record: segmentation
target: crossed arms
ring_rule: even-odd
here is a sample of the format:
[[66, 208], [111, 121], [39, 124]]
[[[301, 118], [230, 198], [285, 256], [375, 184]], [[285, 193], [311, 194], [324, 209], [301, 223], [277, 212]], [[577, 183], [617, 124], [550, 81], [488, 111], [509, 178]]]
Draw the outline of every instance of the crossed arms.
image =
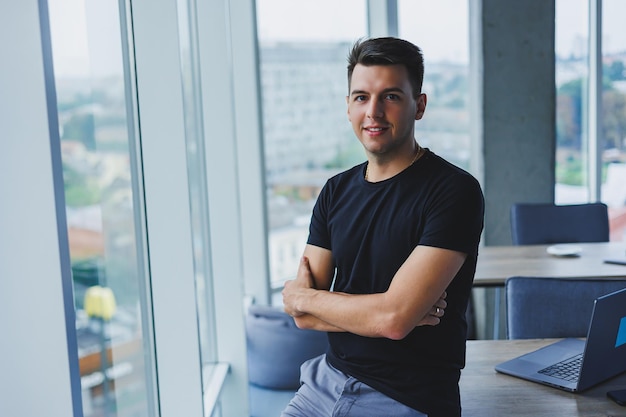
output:
[[334, 272], [332, 254], [329, 250], [311, 245], [307, 245], [300, 263], [296, 279], [286, 282], [282, 293], [285, 312], [294, 317], [297, 327], [325, 331], [345, 331], [368, 337], [384, 337], [397, 340], [402, 339], [418, 325], [437, 325], [447, 303], [445, 290], [461, 267], [466, 257], [466, 253], [426, 246], [417, 246], [396, 273], [387, 291], [383, 293], [367, 294], [351, 294], [329, 291]]

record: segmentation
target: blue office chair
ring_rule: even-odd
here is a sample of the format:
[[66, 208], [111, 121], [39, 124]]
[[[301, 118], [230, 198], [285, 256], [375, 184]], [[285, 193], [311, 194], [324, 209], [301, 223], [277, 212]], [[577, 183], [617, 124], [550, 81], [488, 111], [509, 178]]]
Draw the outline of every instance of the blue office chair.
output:
[[549, 203], [518, 203], [512, 205], [510, 214], [512, 239], [514, 245], [570, 243], [593, 242], [609, 242], [609, 231], [608, 210], [606, 205], [602, 203], [593, 203], [573, 205], [557, 205]]
[[292, 318], [281, 309], [275, 307], [256, 305], [251, 305], [246, 318], [246, 328], [248, 372], [251, 417], [261, 417], [278, 416], [292, 398], [299, 387], [300, 367], [305, 361], [326, 352], [328, 344], [327, 334], [323, 332], [299, 329]]
[[577, 337], [586, 337], [594, 302], [597, 297], [622, 289], [626, 287], [626, 279], [573, 279], [530, 277], [509, 277], [505, 284], [507, 327], [507, 338], [512, 339]]

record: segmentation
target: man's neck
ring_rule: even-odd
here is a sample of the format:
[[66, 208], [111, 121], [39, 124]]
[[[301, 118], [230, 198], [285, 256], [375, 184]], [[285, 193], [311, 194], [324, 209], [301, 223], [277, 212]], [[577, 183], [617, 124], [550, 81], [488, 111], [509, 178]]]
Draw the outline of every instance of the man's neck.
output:
[[369, 182], [379, 182], [390, 178], [400, 173], [412, 165], [423, 155], [425, 151], [417, 142], [413, 142], [413, 149], [411, 153], [405, 153], [401, 156], [385, 161], [381, 161], [380, 159], [370, 156], [368, 159], [365, 175], [365, 180]]

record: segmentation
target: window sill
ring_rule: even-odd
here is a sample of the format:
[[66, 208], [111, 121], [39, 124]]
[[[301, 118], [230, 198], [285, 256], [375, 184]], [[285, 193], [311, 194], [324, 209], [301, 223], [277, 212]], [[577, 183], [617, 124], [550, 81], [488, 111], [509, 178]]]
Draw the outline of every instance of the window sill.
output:
[[220, 393], [229, 369], [229, 364], [225, 363], [212, 363], [203, 365], [203, 378], [204, 390], [203, 394], [204, 412], [205, 416], [208, 417], [212, 416], [215, 409], [218, 403]]

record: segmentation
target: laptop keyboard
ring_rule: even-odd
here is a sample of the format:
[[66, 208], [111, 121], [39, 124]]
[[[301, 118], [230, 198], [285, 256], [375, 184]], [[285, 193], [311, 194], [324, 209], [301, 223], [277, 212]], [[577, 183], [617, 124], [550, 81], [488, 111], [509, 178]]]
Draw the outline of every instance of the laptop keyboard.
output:
[[580, 368], [581, 367], [583, 354], [581, 353], [538, 371], [539, 373], [572, 382], [576, 382], [578, 380]]

